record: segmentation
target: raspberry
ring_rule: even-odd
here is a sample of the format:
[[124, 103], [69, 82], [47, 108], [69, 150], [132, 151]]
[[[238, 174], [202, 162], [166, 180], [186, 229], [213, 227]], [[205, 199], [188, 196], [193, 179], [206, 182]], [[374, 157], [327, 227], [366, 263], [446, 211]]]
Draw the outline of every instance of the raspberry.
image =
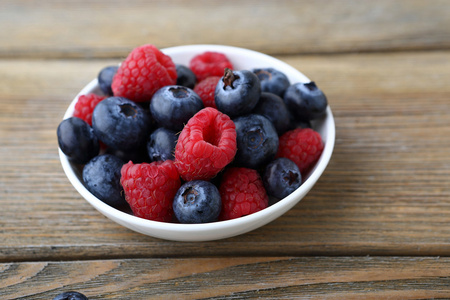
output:
[[102, 96], [91, 93], [88, 94], [79, 96], [75, 105], [73, 116], [82, 119], [90, 125], [92, 125], [92, 114], [96, 105], [101, 101], [107, 97], [103, 96]]
[[130, 161], [121, 168], [121, 177], [120, 181], [124, 189], [126, 200], [130, 206], [135, 216], [156, 221], [169, 222], [172, 220], [173, 212], [172, 204], [174, 196], [181, 185], [179, 176], [176, 168], [171, 160], [148, 163], [134, 164]]
[[164, 54], [153, 45], [144, 45], [134, 49], [122, 63], [113, 79], [111, 88], [115, 96], [119, 96], [124, 97], [136, 102], [143, 102], [150, 101], [154, 93], [161, 87], [175, 84], [177, 79], [177, 74], [175, 65], [170, 57]]
[[296, 128], [298, 129], [291, 130], [282, 135], [279, 140], [279, 147], [277, 157], [285, 157], [295, 162], [303, 176], [309, 171], [319, 158], [324, 148], [324, 144], [319, 133], [310, 128]]
[[269, 199], [263, 185], [263, 182], [259, 174], [256, 170], [247, 168], [234, 167], [229, 169], [224, 173], [219, 189], [222, 201], [222, 210], [219, 219], [224, 220], [234, 219], [243, 216], [251, 214], [261, 210], [267, 207]]
[[216, 108], [214, 97], [215, 89], [221, 77], [217, 76], [211, 76], [204, 79], [200, 82], [194, 87], [194, 92], [198, 94], [202, 100], [205, 107], [211, 107]]
[[213, 177], [232, 161], [236, 153], [236, 134], [234, 122], [226, 115], [213, 108], [209, 107], [201, 110], [190, 119], [181, 132], [175, 150], [175, 163], [179, 173], [182, 178], [187, 181], [194, 180], [208, 180]]
[[225, 68], [233, 69], [233, 65], [229, 60], [226, 55], [218, 52], [207, 51], [201, 54], [194, 56], [191, 60], [189, 66], [196, 76], [198, 82], [208, 77], [213, 76], [222, 76]]

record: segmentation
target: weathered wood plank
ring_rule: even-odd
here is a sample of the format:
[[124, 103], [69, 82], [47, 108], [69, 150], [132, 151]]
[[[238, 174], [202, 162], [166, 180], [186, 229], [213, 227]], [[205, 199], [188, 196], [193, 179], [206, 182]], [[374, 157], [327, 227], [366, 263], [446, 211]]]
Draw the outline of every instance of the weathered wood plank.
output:
[[299, 298], [316, 299], [362, 299], [408, 299], [437, 298], [441, 299], [450, 297], [450, 259], [435, 257], [414, 258], [408, 257], [356, 257], [264, 258], [209, 258], [187, 259], [137, 259], [58, 262], [12, 263], [0, 264], [0, 296], [4, 299], [30, 298], [35, 299], [51, 299], [60, 292], [74, 290], [81, 292], [91, 299], [253, 299], [295, 299]]
[[290, 255], [450, 255], [450, 213], [448, 180], [450, 173], [450, 159], [448, 152], [450, 145], [450, 103], [447, 98], [450, 93], [450, 52], [439, 52], [313, 56], [285, 56], [280, 58], [296, 67], [318, 83], [327, 94], [336, 119], [337, 135], [335, 151], [329, 166], [311, 193], [289, 212], [272, 223], [246, 235], [210, 243], [175, 243], [155, 239], [132, 232], [103, 217], [78, 195], [65, 177], [59, 162], [57, 152], [56, 129], [68, 104], [82, 86], [91, 80], [102, 66], [118, 61], [110, 60], [32, 60], [0, 60], [0, 99], [2, 106], [0, 114], [0, 157], [2, 162], [0, 176], [0, 261], [141, 257]]
[[151, 42], [161, 48], [186, 44], [225, 44], [253, 49], [271, 54], [324, 53], [399, 50], [448, 49], [450, 45], [450, 4], [445, 0], [407, 0], [397, 1], [381, 0], [371, 3], [351, 0], [339, 1], [322, 0], [318, 1], [262, 1], [258, 0], [244, 1], [173, 1], [155, 0], [151, 1], [133, 0], [91, 1], [87, 0], [67, 1], [6, 0], [0, 2], [0, 57], [124, 57], [132, 47]]

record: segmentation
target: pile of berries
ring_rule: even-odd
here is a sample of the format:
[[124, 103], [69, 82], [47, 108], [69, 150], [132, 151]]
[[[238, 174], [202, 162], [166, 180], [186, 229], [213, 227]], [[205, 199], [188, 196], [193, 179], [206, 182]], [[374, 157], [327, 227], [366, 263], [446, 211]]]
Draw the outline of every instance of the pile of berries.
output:
[[154, 221], [188, 223], [204, 223], [233, 219], [260, 211], [290, 194], [302, 184], [302, 180], [315, 164], [323, 151], [324, 145], [319, 133], [311, 128], [310, 122], [324, 115], [327, 107], [327, 98], [314, 82], [291, 84], [285, 74], [273, 68], [261, 68], [250, 70], [235, 70], [232, 63], [224, 53], [206, 52], [195, 55], [188, 65], [175, 64], [171, 58], [152, 45], [144, 45], [134, 49], [119, 66], [107, 66], [99, 72], [98, 81], [102, 94], [79, 95], [73, 116], [61, 122], [57, 130], [59, 147], [71, 162], [82, 167], [82, 178], [87, 189], [104, 202], [118, 209], [129, 207], [136, 216]]

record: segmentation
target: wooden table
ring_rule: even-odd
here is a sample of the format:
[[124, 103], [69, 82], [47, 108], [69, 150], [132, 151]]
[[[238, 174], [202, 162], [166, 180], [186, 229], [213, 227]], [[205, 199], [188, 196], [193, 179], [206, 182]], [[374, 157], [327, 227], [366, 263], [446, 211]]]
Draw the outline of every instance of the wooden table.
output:
[[[51, 299], [61, 291], [76, 290], [93, 299], [222, 299], [226, 298], [395, 299], [450, 298], [450, 4], [447, 0], [381, 1], [182, 1], [56, 1], [2, 0], [0, 6], [0, 299]], [[94, 78], [102, 67], [121, 61], [131, 49], [149, 42], [160, 48], [185, 44], [223, 44], [248, 48], [272, 55], [292, 65], [318, 83], [327, 95], [336, 120], [336, 145], [330, 164], [312, 191], [288, 213], [258, 230], [236, 237], [212, 242], [188, 243], [165, 241], [133, 232], [107, 219], [87, 203], [73, 188], [64, 174], [58, 158], [56, 129], [68, 105], [81, 88]]]

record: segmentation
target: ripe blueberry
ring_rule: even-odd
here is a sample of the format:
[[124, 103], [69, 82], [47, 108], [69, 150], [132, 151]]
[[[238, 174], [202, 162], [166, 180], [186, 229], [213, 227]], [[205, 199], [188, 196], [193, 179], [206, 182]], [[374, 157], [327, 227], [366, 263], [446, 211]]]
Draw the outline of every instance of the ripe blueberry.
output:
[[151, 126], [151, 119], [149, 114], [143, 108], [132, 101], [122, 97], [109, 97], [98, 103], [93, 113], [92, 120], [92, 124], [95, 133], [103, 143], [112, 148], [126, 151], [138, 149], [140, 146], [145, 145]]
[[176, 64], [177, 79], [176, 84], [177, 85], [184, 86], [193, 89], [197, 81], [197, 79], [195, 75], [192, 70], [188, 67], [184, 65], [178, 64]]
[[327, 99], [323, 92], [318, 88], [314, 82], [310, 82], [308, 83], [296, 83], [288, 87], [284, 95], [284, 100], [288, 108], [296, 119], [303, 120], [312, 120], [320, 117], [325, 114], [326, 109], [328, 104]]
[[187, 223], [191, 224], [196, 223], [207, 223], [217, 221], [220, 213], [222, 204], [219, 192], [216, 186], [208, 181], [195, 180], [193, 181], [189, 181], [182, 185], [174, 197], [173, 206], [174, 214], [180, 223]]
[[147, 148], [148, 154], [152, 162], [153, 161], [157, 161], [174, 160], [174, 156], [175, 148], [177, 141], [177, 136], [175, 132], [171, 130], [167, 129], [163, 127], [160, 127], [153, 132], [150, 136], [149, 140], [147, 144]]
[[84, 166], [82, 174], [82, 177], [86, 187], [92, 194], [107, 204], [116, 208], [126, 205], [126, 202], [123, 196], [123, 189], [120, 183], [121, 169], [124, 163], [121, 159], [113, 155], [108, 154], [104, 154], [95, 157]]
[[298, 167], [292, 160], [282, 157], [274, 160], [267, 165], [264, 172], [263, 178], [263, 182], [268, 195], [272, 196], [278, 199], [282, 199], [290, 194], [299, 187], [302, 183], [302, 177]]
[[84, 295], [81, 293], [73, 291], [67, 291], [69, 292], [64, 292], [59, 294], [52, 299], [54, 300], [88, 300], [88, 298]]
[[71, 117], [64, 120], [58, 125], [57, 132], [58, 143], [61, 150], [68, 158], [71, 162], [79, 164], [84, 164], [97, 155], [98, 155], [100, 148], [98, 139], [90, 125], [82, 119], [75, 117]]
[[261, 88], [262, 92], [269, 92], [277, 95], [283, 97], [284, 92], [290, 85], [289, 80], [285, 74], [280, 71], [273, 68], [257, 68], [252, 71], [257, 75], [259, 79], [261, 84]]
[[112, 97], [113, 93], [111, 87], [112, 81], [114, 76], [117, 72], [118, 68], [118, 66], [107, 66], [100, 71], [98, 75], [98, 82], [100, 89], [107, 95], [111, 95]]
[[282, 134], [290, 128], [290, 122], [291, 116], [282, 98], [272, 93], [262, 92], [260, 99], [257, 105], [253, 111], [253, 113], [262, 115], [271, 121], [277, 131], [278, 135]]
[[159, 126], [176, 131], [181, 131], [190, 118], [204, 107], [203, 103], [200, 97], [191, 89], [183, 86], [172, 85], [160, 88], [153, 96], [150, 103], [150, 110], [153, 117]]
[[237, 71], [233, 71], [229, 69], [225, 69], [224, 76], [219, 81], [215, 90], [215, 103], [219, 111], [223, 112], [232, 118], [250, 113], [254, 108], [258, 102], [261, 94], [261, 86], [258, 77], [252, 72], [247, 70]]
[[233, 120], [236, 126], [237, 142], [237, 150], [235, 160], [239, 165], [250, 168], [257, 169], [269, 162], [274, 158], [277, 152], [279, 143], [278, 135], [274, 126], [266, 117], [255, 114], [248, 115], [239, 117]]

